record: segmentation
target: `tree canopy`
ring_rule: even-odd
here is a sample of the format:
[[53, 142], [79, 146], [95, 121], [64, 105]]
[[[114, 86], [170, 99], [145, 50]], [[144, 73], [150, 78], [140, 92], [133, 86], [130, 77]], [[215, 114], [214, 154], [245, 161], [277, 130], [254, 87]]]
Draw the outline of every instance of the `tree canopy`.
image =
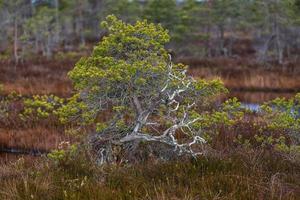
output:
[[[225, 91], [221, 82], [217, 80], [210, 81], [196, 80], [186, 74], [186, 66], [173, 63], [170, 56], [164, 46], [170, 39], [168, 32], [159, 25], [138, 20], [135, 24], [128, 24], [111, 15], [101, 24], [106, 28], [108, 33], [95, 48], [91, 56], [81, 59], [69, 74], [77, 91], [77, 96], [83, 104], [81, 112], [87, 115], [90, 123], [97, 123], [96, 132], [96, 138], [109, 142], [101, 150], [102, 159], [109, 159], [111, 144], [131, 144], [137, 141], [159, 142], [174, 147], [179, 154], [188, 153], [193, 155], [197, 154], [191, 146], [205, 142], [202, 130], [202, 122], [206, 118], [196, 111], [199, 106], [209, 102], [209, 99]], [[101, 121], [96, 117], [109, 110], [111, 111], [110, 118]], [[67, 112], [71, 110], [68, 105], [63, 110]], [[183, 134], [181, 139], [177, 138], [179, 133]]]

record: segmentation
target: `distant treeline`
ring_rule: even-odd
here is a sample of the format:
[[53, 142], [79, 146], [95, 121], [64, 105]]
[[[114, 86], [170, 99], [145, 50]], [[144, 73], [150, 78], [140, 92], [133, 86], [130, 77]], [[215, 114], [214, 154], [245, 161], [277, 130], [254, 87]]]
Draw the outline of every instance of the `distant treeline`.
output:
[[134, 22], [139, 19], [144, 19], [156, 23], [160, 23], [169, 30], [172, 37], [169, 47], [177, 56], [188, 57], [208, 58], [221, 56], [228, 57], [251, 57], [260, 62], [274, 61], [281, 63], [288, 61], [296, 61], [300, 59], [300, 0], [179, 0], [75, 0], [0, 0], [0, 59], [13, 59], [17, 62], [24, 59], [29, 59], [35, 56], [43, 56], [50, 59], [57, 52], [80, 51], [88, 48], [90, 42], [98, 41], [105, 33], [98, 24], [107, 14], [113, 14], [125, 21]]

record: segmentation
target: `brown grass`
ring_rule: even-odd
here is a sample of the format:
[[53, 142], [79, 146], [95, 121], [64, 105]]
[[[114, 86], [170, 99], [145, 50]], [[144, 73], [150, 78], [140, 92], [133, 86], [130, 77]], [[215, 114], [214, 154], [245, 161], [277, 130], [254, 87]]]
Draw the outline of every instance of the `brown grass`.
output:
[[57, 164], [46, 163], [40, 160], [33, 165], [27, 162], [22, 160], [12, 164], [8, 167], [0, 167], [0, 181], [0, 198], [9, 200], [18, 199], [44, 199], [46, 200], [67, 199], [155, 199], [159, 200], [164, 199], [261, 199], [281, 199], [296, 200], [300, 194], [299, 172], [299, 165], [286, 161], [275, 155], [271, 155], [267, 152], [257, 153], [257, 159], [252, 159], [254, 153], [249, 157], [246, 152], [241, 151], [220, 159], [211, 157], [209, 158], [200, 158], [196, 161], [187, 159], [175, 162], [161, 163], [156, 164], [150, 163], [144, 163], [140, 165], [128, 166], [123, 166], [97, 167], [84, 155], [75, 157], [77, 159], [65, 160]]
[[281, 92], [263, 91], [243, 91], [239, 90], [233, 91], [231, 90], [229, 94], [227, 96], [228, 98], [232, 98], [235, 97], [239, 99], [239, 101], [247, 103], [255, 103], [260, 104], [267, 101], [270, 101], [278, 97], [290, 98], [294, 96], [296, 94], [293, 92]]
[[26, 129], [0, 129], [0, 150], [2, 145], [2, 147], [5, 147], [27, 149], [31, 149], [50, 150], [56, 148], [61, 141], [70, 141], [70, 137], [66, 135], [62, 129], [59, 129], [54, 127], [48, 128], [44, 127], [40, 126], [42, 127], [38, 127]]
[[15, 66], [11, 63], [0, 63], [0, 83], [4, 85], [4, 92], [8, 93], [12, 91], [15, 91], [21, 94], [29, 95], [34, 94], [55, 94], [61, 96], [67, 96], [71, 93], [72, 89], [71, 82], [67, 77], [67, 73], [74, 65], [75, 61], [39, 61], [34, 62], [29, 62]]
[[192, 76], [196, 77], [205, 78], [211, 79], [219, 77], [224, 83], [226, 87], [232, 90], [241, 90], [264, 91], [290, 91], [294, 92], [300, 90], [300, 76], [296, 74], [284, 73], [280, 71], [265, 70], [261, 70], [241, 69], [228, 69], [210, 68], [194, 67], [190, 68], [189, 72]]
[[[210, 79], [220, 77], [228, 88], [232, 90], [262, 91], [285, 92], [295, 92], [300, 90], [300, 70], [293, 64], [287, 64], [284, 66], [262, 66], [246, 59], [239, 59], [217, 58], [213, 60], [198, 60], [193, 58], [180, 60], [190, 66], [189, 73], [195, 77]], [[75, 60], [63, 61], [45, 61], [27, 62], [16, 67], [11, 63], [0, 63], [0, 83], [4, 84], [5, 93], [8, 93], [12, 91], [17, 91], [18, 93], [30, 95], [35, 94], [55, 94], [61, 96], [69, 96], [72, 91], [72, 86], [70, 81], [67, 77], [67, 73], [74, 65], [76, 61]]]

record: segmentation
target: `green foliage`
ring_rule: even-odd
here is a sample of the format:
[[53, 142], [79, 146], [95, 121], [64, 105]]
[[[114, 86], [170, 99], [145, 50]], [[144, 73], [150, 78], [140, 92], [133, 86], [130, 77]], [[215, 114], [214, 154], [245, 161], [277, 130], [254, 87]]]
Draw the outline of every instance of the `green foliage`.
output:
[[238, 135], [235, 139], [235, 143], [236, 143], [247, 149], [261, 149], [265, 150], [274, 151], [280, 153], [288, 159], [294, 162], [298, 162], [300, 157], [300, 139], [299, 135], [300, 131], [300, 122], [299, 124], [300, 112], [299, 100], [300, 95], [298, 94], [294, 97], [289, 99], [281, 98], [277, 98], [269, 102], [264, 103], [261, 107], [259, 114], [254, 122], [252, 122], [253, 129], [250, 136], [242, 133]]
[[288, 147], [286, 143], [286, 138], [283, 136], [277, 137], [271, 136], [273, 135], [260, 134], [256, 134], [251, 138], [247, 138], [245, 137], [241, 134], [239, 134], [235, 139], [235, 141], [234, 142], [240, 145], [245, 148], [249, 149], [258, 148], [264, 149], [281, 150], [284, 152], [283, 149]]
[[60, 161], [64, 159], [65, 157], [65, 151], [63, 150], [53, 150], [52, 152], [48, 154], [48, 158], [54, 161], [55, 163]]
[[[135, 109], [132, 105], [132, 98], [135, 97], [139, 100], [142, 107], [147, 107], [151, 105], [151, 100], [164, 97], [158, 96], [163, 87], [166, 83], [171, 89], [179, 87], [184, 87], [190, 80], [184, 73], [186, 66], [179, 64], [172, 64], [173, 75], [183, 79], [183, 81], [178, 79], [168, 80], [169, 61], [168, 54], [164, 46], [170, 39], [167, 31], [162, 28], [161, 25], [155, 25], [146, 21], [139, 21], [132, 25], [123, 22], [119, 20], [114, 16], [108, 16], [106, 21], [102, 22], [102, 26], [107, 28], [109, 34], [94, 48], [94, 52], [90, 57], [81, 59], [69, 74], [78, 93], [76, 98], [63, 108], [65, 113], [70, 113], [70, 115], [75, 115], [82, 111], [80, 115], [84, 115], [89, 123], [94, 123], [100, 113], [112, 106], [115, 117], [121, 116], [127, 116], [130, 120], [134, 115]], [[219, 80], [208, 81], [202, 80], [192, 81], [191, 89], [183, 95], [184, 101], [186, 105], [194, 101], [201, 102], [201, 98], [206, 98], [216, 96], [220, 93], [226, 91]], [[109, 125], [110, 121], [106, 125], [102, 122], [97, 125], [97, 130], [101, 130]], [[162, 104], [160, 112], [163, 113], [166, 108]], [[118, 123], [125, 123], [120, 117]], [[82, 100], [82, 102], [75, 101], [75, 99]], [[182, 115], [179, 111], [178, 116]]]
[[268, 128], [272, 130], [277, 130], [275, 129], [284, 130], [286, 134], [287, 132], [287, 137], [289, 137], [294, 143], [299, 144], [300, 142], [300, 137], [299, 133], [300, 129], [300, 94], [297, 94], [294, 98], [288, 99], [288, 100], [284, 98], [277, 98], [274, 100], [266, 103], [261, 106], [263, 116], [263, 120], [268, 124]]
[[262, 134], [258, 132], [258, 133], [253, 136], [255, 137], [246, 137], [241, 134], [238, 135], [233, 141], [244, 149], [249, 150], [260, 149], [258, 150], [269, 151], [279, 153], [281, 153], [279, 154], [292, 162], [299, 162], [300, 156], [300, 146], [299, 144], [295, 144], [290, 142], [288, 137], [282, 135], [280, 136], [270, 135], [266, 135], [266, 131]]
[[245, 113], [244, 113], [242, 108], [241, 107], [241, 103], [235, 98], [226, 101], [221, 105], [217, 107], [217, 109], [210, 110], [200, 115], [202, 117], [198, 122], [194, 123], [193, 127], [198, 128], [204, 132], [205, 138], [209, 143], [218, 135], [218, 127], [229, 128], [236, 124], [243, 119]]
[[68, 162], [68, 160], [72, 160], [77, 155], [78, 149], [77, 145], [76, 144], [72, 144], [72, 145], [68, 142], [62, 142], [59, 144], [59, 148], [51, 151], [47, 156], [50, 160], [54, 162], [55, 165], [60, 165], [64, 163], [64, 162]]
[[22, 95], [15, 93], [17, 92], [12, 92], [9, 94], [8, 95], [2, 94], [4, 89], [4, 86], [0, 84], [0, 95], [4, 95], [2, 96], [0, 96], [0, 120], [2, 120], [6, 121], [9, 117], [10, 116], [12, 115], [17, 111], [13, 109], [13, 104], [19, 101], [22, 97]]
[[46, 119], [50, 117], [51, 116], [55, 116], [59, 115], [58, 110], [63, 104], [64, 104], [65, 100], [56, 96], [52, 95], [44, 95], [42, 96], [38, 95], [34, 95], [32, 99], [28, 98], [24, 100], [24, 109], [22, 113], [20, 115], [21, 119], [26, 120], [30, 119], [33, 120]]
[[[81, 59], [76, 65], [69, 75], [73, 82], [76, 90], [80, 91], [87, 90], [79, 96], [86, 104], [86, 108], [83, 104], [79, 107], [93, 115], [93, 119], [97, 117], [97, 112], [105, 109], [108, 105], [98, 105], [91, 107], [99, 94], [104, 94], [108, 98], [112, 98], [116, 107], [121, 105], [117, 102], [128, 101], [128, 98], [136, 93], [140, 95], [152, 95], [155, 89], [161, 83], [159, 79], [153, 80], [165, 70], [166, 64], [167, 53], [164, 49], [164, 44], [169, 41], [169, 37], [166, 31], [160, 26], [156, 26], [153, 24], [149, 24], [145, 21], [139, 21], [133, 25], [126, 24], [113, 16], [109, 16], [102, 24], [110, 32], [109, 36], [103, 38], [99, 45], [95, 47], [94, 51], [91, 57]], [[124, 89], [124, 100], [117, 94]], [[104, 104], [106, 99], [102, 99]]]
[[75, 124], [84, 125], [88, 125], [93, 123], [96, 117], [96, 113], [92, 110], [88, 108], [86, 104], [80, 99], [79, 94], [77, 94], [71, 97], [72, 98], [67, 99], [66, 104], [63, 105], [59, 108], [58, 108], [56, 113], [58, 116], [61, 123], [65, 124], [69, 122], [74, 122]]
[[[96, 83], [99, 79], [110, 78], [106, 81], [125, 81], [129, 82], [130, 80], [138, 70], [142, 70], [146, 73], [152, 67], [150, 62], [154, 62], [154, 60], [161, 65], [162, 60], [166, 58], [167, 53], [163, 48], [163, 46], [169, 39], [167, 32], [163, 30], [160, 26], [155, 27], [155, 24], [147, 24], [146, 21], [138, 22], [134, 25], [127, 25], [114, 17], [115, 16], [108, 16], [107, 21], [102, 23], [102, 25], [107, 28], [110, 33], [110, 37], [105, 37], [97, 47], [95, 47], [92, 57], [83, 59], [77, 63], [74, 69], [68, 74], [73, 81], [76, 89], [82, 89]], [[158, 66], [152, 69], [159, 70], [162, 66], [156, 65]], [[142, 77], [132, 81], [142, 81]], [[112, 87], [111, 83], [105, 87]], [[94, 87], [95, 93], [97, 89]]]
[[2, 120], [8, 118], [9, 114], [9, 112], [10, 108], [9, 110], [10, 101], [6, 99], [1, 99], [0, 102], [0, 119]]
[[262, 115], [263, 121], [267, 124], [266, 129], [271, 132], [278, 130], [282, 131], [283, 133], [278, 139], [272, 137], [272, 136], [265, 138], [265, 136], [256, 137], [257, 140], [262, 143], [262, 145], [268, 144], [273, 146], [277, 150], [287, 154], [295, 160], [295, 156], [299, 158], [300, 154], [300, 103], [299, 105], [300, 99], [300, 94], [298, 94], [294, 97], [289, 99], [281, 98], [276, 98], [275, 100], [265, 103], [261, 107], [262, 111]]

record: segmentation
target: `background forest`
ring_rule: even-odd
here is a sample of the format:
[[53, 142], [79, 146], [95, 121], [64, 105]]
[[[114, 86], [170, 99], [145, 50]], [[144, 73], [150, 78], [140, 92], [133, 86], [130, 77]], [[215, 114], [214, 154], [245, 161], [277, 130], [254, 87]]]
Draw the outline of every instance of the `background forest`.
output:
[[60, 52], [80, 51], [85, 49], [105, 35], [104, 31], [100, 29], [99, 23], [107, 14], [114, 14], [127, 22], [133, 22], [139, 19], [145, 19], [155, 23], [160, 23], [169, 30], [172, 38], [169, 48], [176, 53], [177, 57], [186, 57], [209, 58], [222, 56], [227, 57], [240, 57], [254, 59], [259, 62], [268, 62], [273, 61], [281, 64], [288, 61], [296, 62], [299, 58], [300, 34], [299, 28], [300, 20], [300, 4], [298, 0], [224, 0], [220, 1], [208, 0], [204, 1], [190, 0], [152, 0], [148, 1], [142, 0], [34, 0], [21, 0], [11, 1], [1, 0], [0, 5], [0, 19], [1, 29], [0, 46], [1, 58], [13, 58], [17, 62], [42, 55], [49, 59]]

